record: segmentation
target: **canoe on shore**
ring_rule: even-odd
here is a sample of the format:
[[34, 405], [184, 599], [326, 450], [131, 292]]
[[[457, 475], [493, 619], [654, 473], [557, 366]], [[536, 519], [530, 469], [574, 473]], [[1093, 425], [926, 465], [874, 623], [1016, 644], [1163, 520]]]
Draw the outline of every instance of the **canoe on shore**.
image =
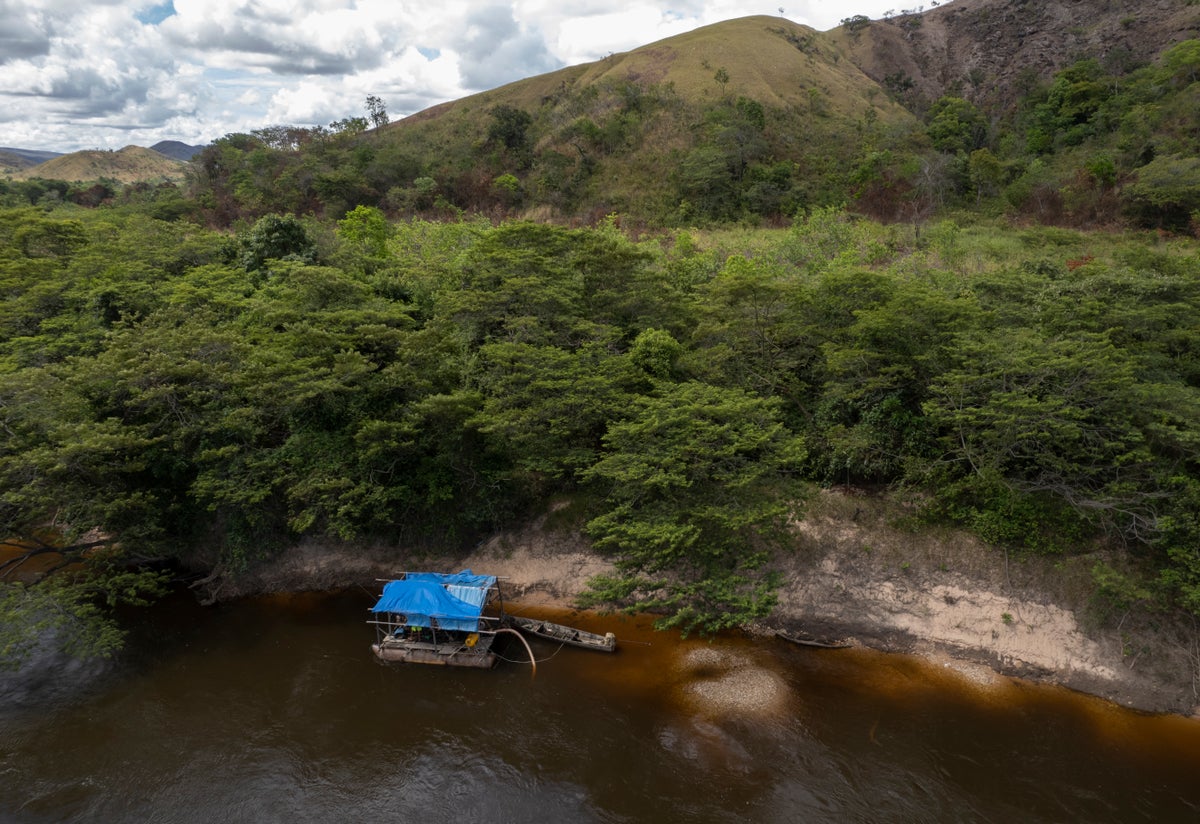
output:
[[840, 649], [853, 646], [845, 641], [820, 639], [804, 636], [782, 630], [777, 630], [776, 636], [793, 644], [812, 647], [832, 649]]
[[520, 616], [508, 615], [505, 619], [510, 626], [522, 632], [533, 636], [582, 648], [611, 653], [616, 650], [616, 636], [610, 632], [602, 635], [543, 620]]

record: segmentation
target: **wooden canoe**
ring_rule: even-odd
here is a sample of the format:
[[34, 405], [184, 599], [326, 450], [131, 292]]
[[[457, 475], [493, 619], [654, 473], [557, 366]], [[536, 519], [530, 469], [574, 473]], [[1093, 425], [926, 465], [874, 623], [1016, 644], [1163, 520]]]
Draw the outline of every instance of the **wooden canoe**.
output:
[[512, 627], [524, 633], [540, 638], [582, 648], [611, 653], [616, 650], [616, 636], [610, 632], [602, 635], [538, 619], [519, 616], [508, 615], [505, 620]]
[[832, 649], [848, 648], [853, 645], [844, 641], [836, 640], [828, 640], [805, 637], [792, 633], [781, 630], [777, 630], [776, 636], [793, 644], [812, 647]]

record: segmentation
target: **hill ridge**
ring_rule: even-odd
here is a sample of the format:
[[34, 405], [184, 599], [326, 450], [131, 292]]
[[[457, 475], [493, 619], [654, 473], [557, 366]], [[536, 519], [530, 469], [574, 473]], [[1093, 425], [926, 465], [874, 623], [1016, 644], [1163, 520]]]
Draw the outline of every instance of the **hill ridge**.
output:
[[141, 182], [162, 179], [178, 180], [183, 178], [187, 164], [148, 148], [133, 145], [129, 145], [117, 150], [83, 150], [62, 155], [19, 171], [12, 175], [14, 179], [22, 180], [38, 178], [83, 182], [107, 179], [125, 183]]

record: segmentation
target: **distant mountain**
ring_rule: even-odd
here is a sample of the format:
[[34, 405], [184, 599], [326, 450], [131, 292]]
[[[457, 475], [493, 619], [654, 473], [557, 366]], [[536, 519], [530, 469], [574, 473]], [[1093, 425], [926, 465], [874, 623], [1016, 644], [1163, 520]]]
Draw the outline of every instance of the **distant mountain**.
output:
[[62, 153], [49, 151], [35, 150], [6, 147], [0, 147], [0, 153], [8, 155], [13, 155], [28, 161], [27, 165], [35, 165], [62, 155]]
[[128, 146], [118, 151], [88, 150], [61, 155], [13, 174], [16, 179], [42, 178], [80, 182], [107, 179], [125, 183], [166, 179], [181, 179], [188, 164], [167, 157], [159, 152], [136, 146]]
[[41, 163], [59, 156], [59, 153], [26, 149], [3, 147], [0, 151], [0, 175], [11, 175]]
[[178, 141], [169, 140], [171, 141], [162, 141], [151, 146], [150, 149], [175, 160], [184, 161], [190, 161], [205, 147], [189, 145]]
[[9, 175], [22, 170], [32, 164], [27, 159], [22, 157], [7, 150], [0, 149], [0, 176]]

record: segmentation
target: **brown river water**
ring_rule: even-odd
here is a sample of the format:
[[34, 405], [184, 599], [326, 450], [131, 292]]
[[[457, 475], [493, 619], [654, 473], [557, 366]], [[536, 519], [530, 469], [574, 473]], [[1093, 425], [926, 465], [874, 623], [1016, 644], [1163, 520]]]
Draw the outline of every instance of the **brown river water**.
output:
[[538, 615], [618, 635], [621, 645], [615, 656], [534, 642], [540, 665], [504, 663], [491, 672], [375, 663], [367, 648], [374, 635], [365, 622], [372, 596], [359, 593], [258, 598], [206, 609], [181, 596], [141, 614], [126, 651], [114, 661], [82, 663], [44, 657], [20, 673], [0, 675], [0, 822], [1200, 822], [1200, 720], [1139, 714], [1068, 691], [1013, 682], [987, 688], [912, 658], [852, 650], [820, 650], [740, 637], [709, 641], [653, 632], [645, 620], [539, 611]]

